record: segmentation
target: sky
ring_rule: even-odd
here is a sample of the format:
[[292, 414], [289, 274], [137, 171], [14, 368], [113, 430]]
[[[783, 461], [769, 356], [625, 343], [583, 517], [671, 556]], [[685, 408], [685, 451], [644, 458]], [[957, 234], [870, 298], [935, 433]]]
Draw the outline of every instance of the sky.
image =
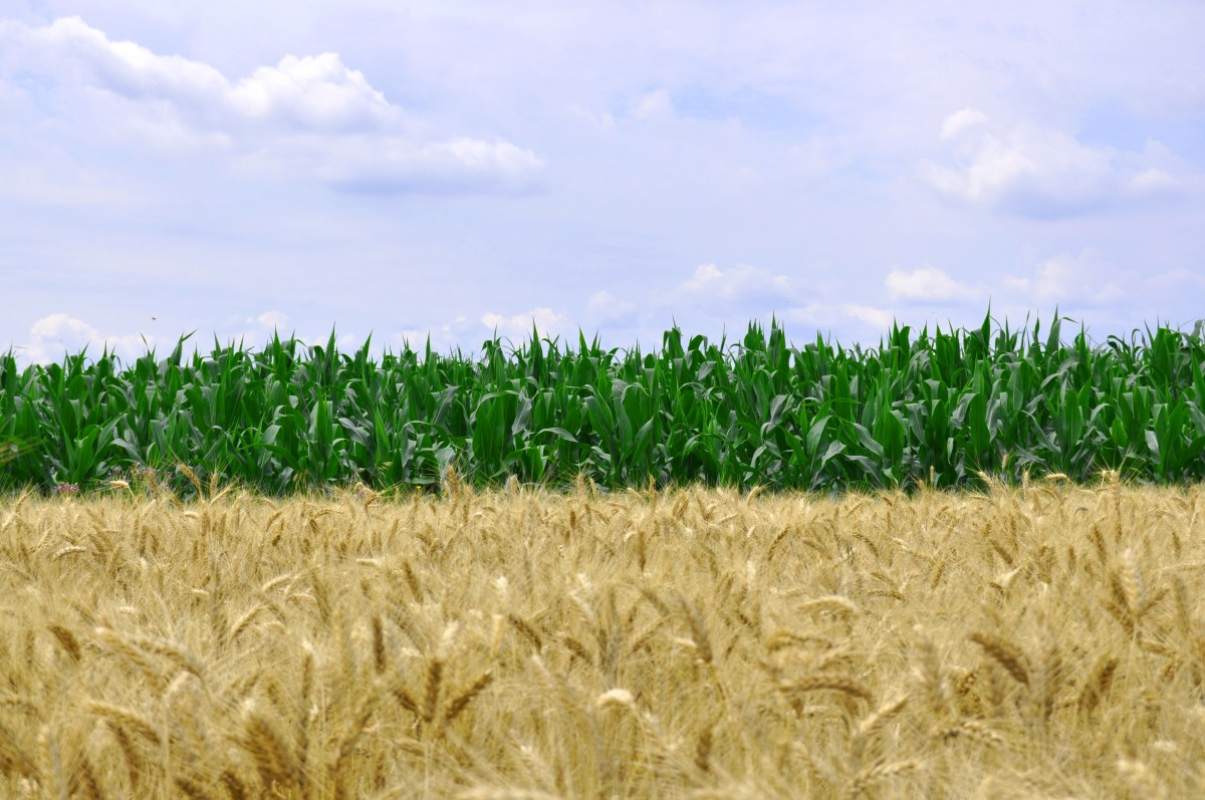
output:
[[1158, 322], [1188, 328], [1205, 314], [1205, 7], [1192, 0], [978, 3], [625, 2], [485, 2], [141, 0], [3, 0], [0, 4], [0, 345], [28, 363], [107, 345], [128, 357], [170, 346], [182, 332], [257, 345], [275, 330], [318, 341], [335, 329], [344, 348], [372, 340], [396, 351], [404, 342], [475, 349], [495, 332], [505, 337], [598, 335], [606, 345], [655, 347], [672, 323], [692, 333], [740, 335], [749, 320], [778, 318], [796, 343], [823, 335], [873, 345], [892, 323], [977, 325], [987, 310], [1014, 326], [1058, 312], [1084, 324], [1095, 340]]

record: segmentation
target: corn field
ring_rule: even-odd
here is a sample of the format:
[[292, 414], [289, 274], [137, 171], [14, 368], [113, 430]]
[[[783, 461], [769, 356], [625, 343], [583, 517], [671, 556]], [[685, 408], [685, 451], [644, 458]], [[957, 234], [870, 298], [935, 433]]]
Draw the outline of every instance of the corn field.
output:
[[553, 493], [519, 487], [481, 493], [453, 481], [441, 497], [418, 493], [398, 502], [364, 489], [276, 501], [232, 491], [192, 503], [172, 494], [41, 498], [29, 492], [0, 506], [0, 796], [15, 798], [573, 798], [1198, 798], [1205, 795], [1205, 492], [1200, 488], [1130, 488], [1112, 478], [1091, 489], [1059, 481], [957, 494], [927, 490], [840, 497], [707, 489]]
[[1058, 316], [1045, 332], [1038, 323], [1019, 332], [984, 321], [980, 329], [922, 332], [896, 327], [877, 349], [845, 348], [820, 338], [802, 347], [790, 346], [781, 327], [751, 325], [743, 339], [731, 344], [669, 331], [656, 353], [605, 348], [580, 336], [576, 349], [539, 336], [511, 348], [497, 339], [485, 342], [480, 357], [405, 350], [373, 359], [368, 342], [356, 354], [338, 353], [334, 342], [312, 347], [277, 337], [259, 351], [215, 342], [211, 352], [184, 355], [184, 339], [163, 359], [151, 353], [126, 365], [110, 353], [68, 356], [61, 363], [20, 369], [12, 353], [0, 358], [0, 489], [84, 487], [149, 475], [189, 493], [195, 480], [236, 484], [274, 495], [357, 482], [378, 489], [435, 486], [450, 464], [474, 486], [499, 485], [511, 476], [524, 483], [563, 487], [582, 474], [603, 487], [691, 485], [839, 490], [981, 485], [980, 471], [1017, 483], [1024, 474], [1060, 473], [1084, 481], [1109, 468], [1129, 479], [1168, 484], [1205, 478], [1205, 336], [1163, 327], [1091, 347], [1083, 331], [1064, 344]]

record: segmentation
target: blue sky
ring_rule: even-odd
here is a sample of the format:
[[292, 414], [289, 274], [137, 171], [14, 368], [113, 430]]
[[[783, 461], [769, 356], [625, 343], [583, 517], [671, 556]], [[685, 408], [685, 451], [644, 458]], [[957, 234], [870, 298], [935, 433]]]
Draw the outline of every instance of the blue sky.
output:
[[598, 332], [609, 345], [654, 344], [670, 322], [711, 335], [775, 313], [797, 342], [821, 332], [873, 344], [890, 321], [977, 323], [988, 305], [1014, 323], [1059, 308], [1100, 338], [1158, 320], [1186, 326], [1205, 315], [1205, 6], [1195, 2], [992, 3], [486, 3], [347, 0], [338, 3], [7, 0], [0, 11], [0, 343], [35, 361], [104, 341], [129, 355], [190, 330], [257, 343], [275, 327], [316, 340], [335, 326], [347, 347], [365, 338], [393, 347], [431, 335], [436, 347], [475, 346], [490, 334]]

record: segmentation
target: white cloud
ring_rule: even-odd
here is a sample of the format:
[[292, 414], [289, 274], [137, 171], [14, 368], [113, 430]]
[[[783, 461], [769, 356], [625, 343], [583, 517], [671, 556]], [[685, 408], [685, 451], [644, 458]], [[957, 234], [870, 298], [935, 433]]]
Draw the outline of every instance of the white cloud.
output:
[[1126, 297], [1126, 292], [1120, 287], [1126, 282], [1124, 276], [1117, 270], [1088, 255], [1082, 255], [1077, 257], [1061, 256], [1050, 258], [1038, 265], [1031, 276], [1008, 275], [1003, 278], [1003, 285], [1008, 290], [1021, 295], [1024, 300], [1037, 303], [1052, 304], [1073, 304], [1077, 306], [1100, 306], [1114, 304]]
[[985, 124], [988, 120], [987, 114], [973, 108], [964, 108], [948, 116], [943, 122], [941, 130], [941, 138], [945, 140], [952, 139], [972, 129]]
[[307, 173], [338, 187], [388, 192], [433, 190], [450, 191], [525, 187], [544, 164], [534, 153], [505, 141], [457, 137], [442, 140], [418, 139], [408, 132], [416, 125], [359, 71], [346, 66], [337, 52], [306, 56], [285, 55], [273, 66], [262, 66], [235, 82], [210, 64], [177, 56], [160, 55], [136, 43], [115, 40], [73, 16], [38, 28], [10, 22], [0, 24], [0, 76], [33, 73], [60, 92], [81, 93], [72, 106], [106, 116], [96, 124], [107, 129], [115, 124], [167, 152], [202, 147], [235, 150], [243, 163], [288, 175]]
[[401, 330], [394, 334], [392, 344], [399, 346], [408, 346], [413, 350], [423, 350], [429, 339], [433, 351], [443, 353], [465, 345], [470, 335], [470, 330], [474, 327], [466, 316], [462, 315], [440, 325], [425, 329], [416, 327]]
[[96, 329], [82, 320], [70, 316], [64, 313], [56, 313], [40, 319], [35, 322], [30, 331], [31, 339], [37, 341], [51, 341], [74, 342], [84, 344], [99, 338], [99, 334]]
[[587, 306], [588, 313], [597, 323], [626, 324], [632, 322], [635, 318], [637, 310], [636, 304], [619, 298], [607, 290], [603, 290], [594, 293], [589, 299]]
[[[719, 322], [740, 328], [751, 319], [763, 319], [774, 313], [783, 321], [803, 324], [820, 329], [879, 333], [889, 327], [893, 319], [892, 311], [862, 302], [851, 302], [859, 293], [847, 293], [839, 299], [828, 288], [812, 285], [806, 293], [785, 275], [747, 265], [725, 269], [711, 263], [699, 265], [690, 278], [679, 285], [675, 301], [665, 305], [678, 317], [685, 310], [690, 321], [703, 324], [709, 331]], [[701, 308], [704, 314], [692, 313]]]
[[893, 298], [920, 301], [943, 302], [972, 299], [978, 295], [976, 291], [952, 278], [942, 270], [932, 267], [921, 267], [910, 271], [902, 270], [891, 270], [885, 280], [886, 287]]
[[278, 310], [269, 310], [263, 312], [252, 319], [247, 320], [248, 323], [256, 323], [265, 329], [284, 330], [288, 324], [289, 318], [287, 314]]
[[1120, 300], [1125, 294], [1119, 285], [1110, 278], [1101, 268], [1090, 265], [1081, 260], [1066, 258], [1052, 258], [1041, 264], [1037, 270], [1033, 285], [1034, 293], [1039, 300], [1048, 301], [1073, 300], [1080, 303], [1086, 299], [1096, 303], [1108, 303]]
[[298, 57], [286, 54], [274, 67], [261, 67], [229, 89], [226, 101], [235, 109], [250, 119], [279, 121], [305, 129], [362, 129], [388, 125], [399, 117], [399, 109], [389, 103], [381, 92], [372, 87], [361, 72], [346, 67], [338, 54], [329, 52], [314, 56]]
[[344, 65], [336, 52], [300, 57], [286, 54], [276, 65], [257, 68], [252, 74], [234, 83], [212, 65], [178, 56], [158, 54], [132, 41], [114, 41], [78, 17], [68, 17], [42, 27], [31, 27], [9, 22], [0, 32], [5, 41], [15, 46], [11, 58], [19, 59], [25, 69], [35, 69], [53, 81], [86, 85], [130, 98], [164, 101], [193, 118], [217, 126], [236, 120], [271, 123], [307, 130], [347, 130], [384, 125], [396, 120], [401, 112], [367, 82], [363, 74]]
[[712, 301], [759, 303], [773, 304], [789, 299], [794, 292], [790, 279], [786, 276], [748, 265], [740, 265], [725, 270], [714, 264], [707, 263], [698, 266], [692, 276], [680, 286], [681, 290]]
[[1036, 297], [1043, 300], [1065, 300], [1073, 295], [1082, 276], [1076, 264], [1068, 259], [1056, 258], [1047, 261], [1038, 267], [1035, 276], [1030, 283], [1031, 290]]
[[492, 331], [496, 331], [499, 336], [517, 341], [530, 338], [534, 326], [540, 336], [556, 335], [565, 331], [569, 321], [566, 315], [547, 307], [539, 307], [526, 312], [510, 315], [505, 315], [495, 312], [488, 312], [481, 316], [481, 325]]
[[671, 116], [674, 110], [672, 98], [669, 92], [664, 89], [658, 89], [644, 94], [637, 99], [632, 108], [631, 115], [635, 118], [641, 120], [647, 120]]
[[[636, 305], [636, 324], [598, 323], [599, 334], [621, 345], [675, 320], [700, 333], [735, 329], [749, 318], [819, 302], [839, 337], [867, 332], [842, 306], [957, 317], [968, 307], [1033, 307], [1038, 284], [1065, 309], [1075, 300], [1057, 269], [1038, 275], [1043, 258], [1091, 246], [1120, 268], [1104, 277], [1128, 296], [1087, 318], [1125, 326], [1155, 312], [1184, 319], [1200, 304], [1201, 173], [1142, 143], [1146, 136], [1173, 144], [1190, 167], [1205, 158], [1193, 131], [1205, 96], [1200, 4], [1164, 3], [1157, 14], [1119, 5], [1089, 27], [1071, 6], [1011, 5], [988, 27], [974, 8], [890, 7], [868, 17], [853, 5], [789, 4], [648, 4], [619, 16], [606, 3], [474, 7], [458, 3], [281, 3], [19, 0], [0, 13], [27, 21], [0, 32], [0, 195], [6, 300], [24, 316], [6, 315], [5, 341], [24, 342], [35, 318], [66, 309], [105, 332], [138, 328], [94, 309], [121, 303], [142, 273], [163, 334], [205, 328], [214, 308], [243, 292], [227, 328], [264, 334], [245, 320], [279, 304], [298, 331], [326, 331], [335, 317], [390, 335], [468, 315], [467, 343], [486, 336], [479, 317], [545, 306], [566, 313], [573, 324], [623, 310], [589, 306], [590, 291], [603, 288]], [[981, 299], [927, 305], [890, 292], [885, 275], [929, 265], [981, 293]], [[378, 202], [310, 189], [316, 184], [356, 191], [511, 191], [547, 174], [548, 192], [515, 200]], [[69, 6], [91, 24], [18, 45], [17, 37], [53, 27], [33, 20]], [[926, 202], [917, 164], [928, 158], [949, 203]], [[1066, 224], [1033, 226], [1026, 217], [1076, 214], [1110, 204], [1123, 197], [1123, 206]], [[1132, 303], [1148, 276], [1178, 268], [1190, 276]], [[1152, 214], [1137, 201], [1171, 191], [1184, 202]], [[765, 269], [759, 289], [734, 278], [741, 260]], [[685, 290], [697, 264], [710, 260], [718, 273]], [[241, 180], [260, 166], [269, 180]]]
[[15, 354], [25, 363], [47, 363], [61, 360], [65, 354], [77, 354], [86, 348], [91, 356], [99, 355], [103, 347], [127, 360], [143, 355], [155, 342], [155, 336], [136, 334], [103, 334], [96, 328], [84, 320], [60, 312], [48, 315], [37, 320], [30, 328], [27, 342], [14, 348]]
[[877, 329], [886, 330], [891, 326], [894, 316], [890, 311], [872, 306], [857, 304], [843, 304], [839, 307], [845, 315]]
[[103, 32], [88, 25], [78, 17], [60, 18], [44, 27], [31, 27], [7, 21], [0, 29], [8, 50], [7, 64], [17, 60], [29, 69], [53, 80], [83, 83], [129, 97], [142, 97], [186, 101], [190, 104], [214, 103], [229, 89], [226, 78], [212, 66], [177, 56], [160, 56], [133, 42], [110, 40]]
[[1179, 182], [1162, 169], [1152, 168], [1144, 170], [1133, 176], [1130, 182], [1130, 188], [1139, 193], [1155, 193], [1173, 190], [1179, 187]]
[[952, 165], [922, 164], [922, 175], [936, 190], [953, 199], [1030, 217], [1045, 218], [1071, 216], [1101, 208], [1162, 197], [1177, 187], [1178, 181], [1164, 168], [1151, 163], [1172, 161], [1164, 147], [1152, 142], [1142, 152], [1120, 151], [1113, 148], [1088, 146], [1060, 131], [1028, 125], [995, 125], [983, 112], [967, 108], [953, 113], [943, 122], [940, 138], [950, 148]]
[[606, 111], [595, 111], [579, 103], [573, 103], [568, 106], [567, 111], [569, 117], [583, 123], [590, 128], [607, 131], [614, 130], [616, 126], [616, 121], [614, 115]]
[[[364, 192], [393, 191], [404, 189], [439, 191], [473, 188], [484, 189], [519, 189], [532, 185], [534, 177], [543, 166], [543, 161], [532, 152], [503, 141], [486, 141], [463, 138], [440, 142], [420, 143], [397, 137], [347, 137], [335, 142], [311, 139], [294, 143], [296, 158], [318, 162], [318, 175], [331, 185], [348, 190]], [[286, 164], [292, 159], [285, 157], [279, 162]]]
[[869, 305], [848, 303], [810, 303], [805, 306], [790, 308], [783, 314], [786, 320], [820, 328], [830, 328], [836, 326], [843, 326], [852, 320], [864, 327], [872, 329], [877, 333], [890, 329], [895, 314], [888, 310]]

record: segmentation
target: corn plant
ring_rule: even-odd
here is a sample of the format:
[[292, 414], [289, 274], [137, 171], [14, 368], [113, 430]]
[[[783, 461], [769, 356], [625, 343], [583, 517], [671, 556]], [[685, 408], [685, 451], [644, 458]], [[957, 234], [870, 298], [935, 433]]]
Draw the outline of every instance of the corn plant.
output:
[[1091, 345], [1083, 328], [1064, 343], [1060, 318], [1015, 330], [988, 317], [975, 329], [893, 327], [876, 348], [846, 347], [822, 337], [794, 347], [778, 324], [752, 324], [736, 343], [668, 330], [656, 352], [607, 348], [579, 333], [574, 343], [537, 335], [520, 344], [492, 338], [477, 355], [406, 348], [374, 358], [369, 341], [353, 354], [337, 351], [334, 336], [318, 347], [276, 336], [259, 351], [230, 343], [185, 353], [186, 336], [164, 357], [152, 351], [127, 364], [110, 352], [68, 355], [59, 363], [19, 367], [12, 353], [0, 356], [0, 489], [71, 484], [92, 489], [114, 478], [148, 474], [185, 492], [232, 481], [273, 495], [355, 482], [381, 488], [436, 487], [449, 467], [474, 486], [498, 485], [513, 476], [524, 482], [563, 486], [583, 474], [602, 487], [691, 484], [824, 490], [969, 486], [984, 472], [1015, 483], [1028, 473], [1056, 472], [1084, 481], [1109, 468], [1132, 480], [1174, 484], [1205, 478], [1205, 332], [1199, 324], [1190, 334], [1165, 326]]

